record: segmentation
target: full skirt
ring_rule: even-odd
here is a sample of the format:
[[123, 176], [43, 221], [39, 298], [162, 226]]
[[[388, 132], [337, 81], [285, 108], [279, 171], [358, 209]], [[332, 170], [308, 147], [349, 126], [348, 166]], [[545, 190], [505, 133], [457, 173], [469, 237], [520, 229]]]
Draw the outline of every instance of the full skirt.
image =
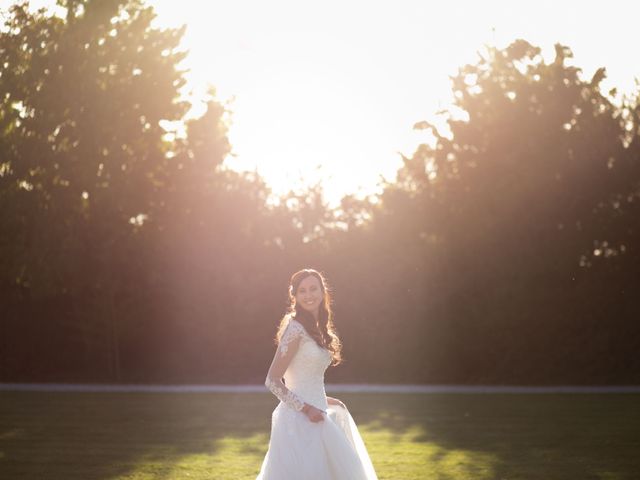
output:
[[378, 480], [361, 436], [353, 419], [348, 410], [336, 405], [330, 405], [323, 421], [315, 423], [310, 421], [304, 413], [293, 410], [281, 402], [273, 412], [269, 448], [261, 467], [257, 480]]

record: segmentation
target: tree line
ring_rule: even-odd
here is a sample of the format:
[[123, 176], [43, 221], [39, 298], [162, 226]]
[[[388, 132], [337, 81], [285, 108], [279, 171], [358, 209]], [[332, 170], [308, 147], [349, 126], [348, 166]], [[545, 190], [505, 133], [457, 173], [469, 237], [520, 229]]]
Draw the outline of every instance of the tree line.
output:
[[423, 120], [414, 127], [430, 131], [434, 140], [404, 158], [396, 179], [374, 198], [345, 197], [338, 208], [328, 208], [320, 184], [269, 203], [270, 189], [258, 175], [230, 170], [222, 164], [229, 151], [227, 108], [211, 92], [204, 115], [188, 119], [189, 104], [180, 93], [185, 83], [180, 42], [184, 29], [152, 28], [154, 11], [140, 0], [58, 0], [66, 16], [31, 10], [25, 2], [9, 7], [0, 36], [0, 209], [0, 381], [59, 381], [185, 383], [261, 383], [274, 350], [275, 328], [287, 305], [287, 282], [292, 272], [307, 266], [324, 271], [334, 290], [337, 329], [345, 345], [345, 364], [327, 372], [327, 380], [336, 382], [549, 384], [556, 383], [638, 383], [640, 379], [639, 276], [640, 266], [640, 159], [638, 94], [614, 102], [615, 92], [602, 92], [603, 68], [586, 80], [565, 46], [556, 45], [555, 60], [546, 63], [539, 48], [519, 39], [504, 49], [488, 46], [475, 63], [463, 66], [451, 80], [455, 104], [446, 112], [446, 132]]

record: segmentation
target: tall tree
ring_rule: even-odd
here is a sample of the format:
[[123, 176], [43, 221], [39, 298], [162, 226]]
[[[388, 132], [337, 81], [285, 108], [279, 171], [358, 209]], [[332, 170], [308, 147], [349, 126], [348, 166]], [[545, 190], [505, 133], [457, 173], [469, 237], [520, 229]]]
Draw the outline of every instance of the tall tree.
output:
[[[0, 41], [2, 134], [0, 157], [3, 161], [0, 201], [7, 216], [2, 225], [8, 248], [3, 248], [2, 278], [4, 294], [21, 286], [21, 294], [33, 299], [63, 300], [71, 319], [70, 328], [81, 327], [87, 356], [101, 347], [93, 342], [101, 341], [110, 374], [115, 379], [121, 378], [120, 339], [127, 318], [124, 298], [131, 300], [132, 283], [137, 261], [135, 229], [146, 219], [156, 194], [157, 182], [168, 148], [161, 122], [181, 119], [189, 105], [179, 99], [179, 88], [185, 83], [178, 65], [185, 54], [177, 49], [183, 30], [159, 30], [151, 27], [154, 11], [138, 0], [122, 1], [59, 1], [67, 12], [64, 19], [44, 11], [32, 12], [26, 2], [11, 6]], [[39, 327], [46, 324], [46, 309], [35, 314]]]
[[[602, 215], [595, 214], [622, 196], [631, 204], [638, 185], [638, 158], [629, 158], [629, 150], [623, 140], [625, 132], [618, 109], [599, 88], [605, 72], [600, 68], [591, 79], [583, 79], [579, 69], [566, 64], [571, 55], [569, 48], [557, 44], [555, 61], [546, 64], [539, 49], [520, 39], [503, 50], [489, 47], [477, 64], [464, 66], [453, 79], [454, 108], [448, 119], [449, 134], [442, 133], [425, 121], [415, 127], [431, 129], [437, 140], [434, 147], [420, 146], [399, 172], [400, 184], [422, 211], [417, 222], [407, 222], [408, 233], [443, 245], [439, 252], [447, 258], [445, 269], [455, 273], [450, 291], [449, 324], [459, 350], [467, 371], [460, 373], [460, 379], [482, 378], [483, 372], [498, 370], [504, 377], [513, 373], [514, 358], [525, 363], [532, 380], [541, 370], [533, 359], [548, 356], [541, 363], [560, 365], [555, 374], [559, 379], [571, 369], [577, 370], [584, 352], [589, 352], [588, 372], [602, 377], [611, 368], [610, 359], [597, 359], [594, 352], [624, 344], [624, 336], [601, 335], [629, 322], [628, 313], [605, 326], [604, 309], [595, 309], [597, 302], [630, 301], [629, 297], [619, 298], [612, 289], [592, 297], [601, 281], [614, 282], [600, 271], [588, 270], [592, 259], [604, 253], [598, 246], [605, 239], [609, 257], [623, 258], [630, 253], [629, 238], [613, 240]], [[638, 221], [628, 215], [623, 223], [630, 226]], [[387, 204], [392, 201], [393, 187], [387, 194]], [[488, 355], [483, 343], [494, 348]]]

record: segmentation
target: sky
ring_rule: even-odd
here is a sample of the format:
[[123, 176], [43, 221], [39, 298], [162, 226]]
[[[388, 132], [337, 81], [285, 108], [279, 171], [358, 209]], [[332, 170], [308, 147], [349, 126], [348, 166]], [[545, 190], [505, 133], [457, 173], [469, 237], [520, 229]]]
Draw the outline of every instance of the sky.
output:
[[[188, 25], [182, 46], [190, 52], [184, 66], [190, 69], [187, 77], [195, 99], [203, 97], [209, 85], [216, 87], [217, 97], [231, 110], [229, 135], [233, 151], [225, 163], [234, 169], [259, 171], [277, 194], [321, 181], [329, 201], [335, 205], [344, 194], [366, 195], [379, 191], [381, 177], [392, 180], [401, 162], [400, 153], [410, 157], [418, 144], [429, 141], [428, 132], [412, 130], [415, 123], [425, 119], [443, 125], [437, 112], [448, 107], [452, 100], [449, 77], [465, 64], [475, 62], [486, 44], [503, 48], [519, 37], [543, 49], [545, 60], [553, 59], [553, 45], [558, 42], [570, 47], [574, 54], [573, 64], [582, 68], [586, 79], [601, 65], [607, 68], [606, 90], [615, 86], [622, 92], [634, 91], [634, 79], [640, 77], [640, 64], [634, 50], [640, 3], [633, 0], [584, 1], [564, 0], [530, 2], [486, 0], [411, 1], [337, 0], [213, 0], [147, 0], [159, 13], [155, 23], [161, 27]], [[33, 5], [52, 2], [32, 1]]]
[[400, 152], [410, 157], [418, 144], [429, 140], [427, 132], [413, 130], [414, 123], [426, 119], [441, 124], [443, 119], [435, 113], [451, 104], [450, 78], [463, 64], [475, 62], [485, 45], [505, 46], [518, 37], [543, 48], [545, 59], [553, 59], [553, 45], [559, 41], [573, 49], [575, 63], [588, 77], [600, 66], [608, 67], [607, 86], [632, 92], [635, 78], [640, 76], [640, 64], [634, 61], [635, 32], [640, 14], [640, 3], [631, 1], [535, 1], [386, 1], [260, 1], [234, 0], [213, 2], [152, 0], [164, 25], [187, 24], [184, 44], [190, 51], [191, 84], [202, 92], [207, 81], [216, 87], [220, 100], [233, 99], [230, 137], [235, 155], [227, 160], [228, 166], [260, 172], [278, 193], [300, 185], [321, 181], [329, 200], [335, 203], [343, 194], [369, 194], [378, 190], [381, 176], [392, 179], [401, 162]]

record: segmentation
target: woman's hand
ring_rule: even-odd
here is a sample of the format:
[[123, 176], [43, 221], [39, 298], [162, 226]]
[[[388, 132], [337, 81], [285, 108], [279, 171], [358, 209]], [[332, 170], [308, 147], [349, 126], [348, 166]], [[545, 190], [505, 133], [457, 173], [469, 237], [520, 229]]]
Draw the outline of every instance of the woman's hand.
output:
[[321, 410], [309, 404], [305, 403], [301, 411], [308, 417], [310, 421], [316, 423], [324, 420], [323, 414], [323, 410]]
[[345, 409], [347, 409], [346, 405], [340, 400], [332, 397], [327, 397], [327, 403], [330, 405], [336, 405], [341, 407]]

